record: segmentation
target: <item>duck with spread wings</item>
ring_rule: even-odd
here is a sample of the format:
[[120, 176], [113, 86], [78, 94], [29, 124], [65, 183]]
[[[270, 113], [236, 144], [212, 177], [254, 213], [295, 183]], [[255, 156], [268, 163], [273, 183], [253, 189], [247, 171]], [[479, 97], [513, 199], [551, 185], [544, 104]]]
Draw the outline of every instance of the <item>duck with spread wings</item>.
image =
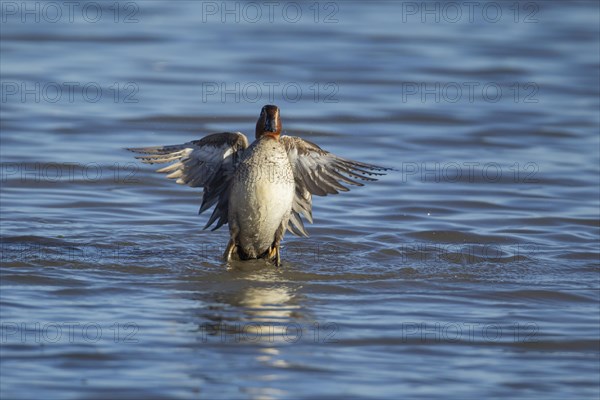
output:
[[213, 211], [204, 229], [214, 224], [213, 231], [229, 223], [230, 239], [223, 256], [228, 262], [236, 254], [241, 260], [265, 258], [280, 266], [280, 243], [287, 230], [298, 236], [308, 236], [301, 217], [312, 223], [312, 195], [324, 196], [350, 190], [343, 184], [361, 186], [365, 182], [372, 181], [391, 169], [342, 158], [324, 150], [315, 144], [298, 137], [281, 135], [280, 109], [274, 105], [266, 105], [262, 109], [256, 125], [254, 142], [250, 145], [246, 136], [239, 132], [214, 133], [197, 140], [178, 145], [137, 148], [127, 149], [145, 155], [136, 157], [147, 164], [173, 163], [158, 170], [179, 183], [204, 189], [200, 213], [214, 206]]

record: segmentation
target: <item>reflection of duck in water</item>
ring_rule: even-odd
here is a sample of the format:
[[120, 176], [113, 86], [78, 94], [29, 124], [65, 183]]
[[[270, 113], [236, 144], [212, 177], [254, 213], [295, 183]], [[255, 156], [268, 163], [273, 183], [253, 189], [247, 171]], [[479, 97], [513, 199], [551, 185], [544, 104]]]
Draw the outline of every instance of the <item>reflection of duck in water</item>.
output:
[[176, 183], [205, 188], [200, 213], [216, 205], [205, 229], [216, 222], [214, 230], [229, 222], [230, 238], [224, 256], [229, 261], [235, 253], [242, 259], [267, 258], [274, 261], [275, 265], [280, 265], [280, 242], [287, 230], [299, 236], [307, 236], [301, 216], [312, 222], [312, 195], [322, 196], [350, 190], [340, 183], [362, 186], [357, 180], [374, 181], [373, 175], [380, 175], [390, 169], [341, 158], [323, 150], [315, 144], [297, 137], [281, 136], [281, 124], [278, 106], [266, 105], [262, 110], [256, 125], [255, 140], [250, 146], [245, 135], [239, 132], [214, 133], [198, 140], [179, 145], [128, 149], [146, 155], [137, 158], [148, 164], [171, 162], [175, 163], [157, 171], [170, 174], [166, 177], [177, 179]]
[[271, 288], [252, 287], [245, 291], [244, 295], [239, 304], [246, 308], [246, 312], [254, 322], [280, 322], [294, 318], [297, 314], [300, 306], [293, 304], [292, 299], [292, 294], [289, 288], [283, 286]]
[[199, 325], [205, 341], [207, 337], [218, 336], [222, 342], [248, 342], [263, 343], [284, 342], [288, 337], [303, 332], [298, 332], [301, 322], [306, 320], [307, 316], [295, 293], [295, 289], [285, 285], [273, 284], [265, 282], [247, 282], [248, 286], [239, 291], [230, 292], [212, 293], [209, 298], [202, 301], [210, 305], [202, 308], [198, 317], [208, 322]]

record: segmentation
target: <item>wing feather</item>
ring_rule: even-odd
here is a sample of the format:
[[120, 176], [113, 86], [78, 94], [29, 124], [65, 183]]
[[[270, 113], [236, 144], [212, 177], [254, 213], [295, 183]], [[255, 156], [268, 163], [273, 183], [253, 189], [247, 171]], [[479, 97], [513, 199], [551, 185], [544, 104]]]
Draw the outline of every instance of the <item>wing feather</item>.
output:
[[242, 153], [248, 146], [248, 141], [245, 135], [239, 132], [224, 132], [209, 135], [199, 140], [193, 141], [178, 145], [160, 146], [126, 149], [144, 155], [136, 157], [144, 163], [153, 164], [175, 162], [156, 171], [167, 174], [167, 178], [176, 179], [176, 183], [188, 185], [192, 187], [204, 187], [203, 198], [199, 211], [201, 213], [216, 205], [204, 229], [217, 222], [213, 230], [217, 229], [227, 222], [229, 191], [229, 184]]
[[362, 182], [377, 181], [376, 177], [381, 176], [393, 169], [342, 158], [322, 149], [317, 145], [307, 140], [291, 136], [281, 136], [280, 141], [284, 144], [294, 172], [296, 188], [291, 217], [288, 226], [288, 230], [295, 235], [308, 236], [302, 222], [301, 215], [312, 223], [312, 195], [325, 196], [351, 190], [342, 184], [343, 183], [355, 186], [364, 186]]

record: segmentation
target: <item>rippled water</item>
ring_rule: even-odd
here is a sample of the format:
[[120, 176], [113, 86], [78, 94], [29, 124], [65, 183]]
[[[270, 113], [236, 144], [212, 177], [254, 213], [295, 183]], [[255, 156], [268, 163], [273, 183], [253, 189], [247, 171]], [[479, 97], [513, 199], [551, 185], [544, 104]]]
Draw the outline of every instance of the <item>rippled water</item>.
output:
[[[599, 398], [599, 71], [599, 7], [597, 2], [481, 2], [471, 8], [461, 3], [380, 2], [282, 2], [272, 6], [256, 3], [134, 1], [78, 4], [71, 10], [62, 2], [2, 2], [1, 46], [2, 100], [1, 121], [2, 225], [0, 397], [4, 399], [63, 398], [498, 398]], [[314, 201], [315, 222], [308, 238], [285, 237], [282, 268], [276, 269], [261, 261], [237, 263], [227, 268], [220, 259], [228, 231], [202, 232], [207, 216], [197, 216], [201, 192], [177, 185], [134, 161], [123, 147], [181, 143], [214, 131], [239, 130], [251, 135], [261, 105], [279, 104], [286, 133], [302, 136], [342, 156], [394, 167], [397, 171], [364, 188]]]

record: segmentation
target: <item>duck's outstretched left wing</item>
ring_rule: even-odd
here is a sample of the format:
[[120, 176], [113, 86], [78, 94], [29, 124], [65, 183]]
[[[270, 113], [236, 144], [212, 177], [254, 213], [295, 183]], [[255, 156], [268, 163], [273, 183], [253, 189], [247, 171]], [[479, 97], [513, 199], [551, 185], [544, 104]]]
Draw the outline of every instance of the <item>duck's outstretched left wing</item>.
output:
[[217, 204], [204, 229], [206, 229], [216, 221], [216, 226], [211, 230], [216, 230], [227, 222], [229, 190], [229, 184], [241, 155], [248, 146], [248, 139], [241, 132], [224, 132], [211, 134], [199, 140], [193, 141], [178, 145], [137, 148], [128, 148], [127, 150], [146, 155], [136, 157], [145, 163], [150, 164], [173, 162], [174, 163], [156, 171], [163, 173], [168, 173], [167, 178], [176, 179], [176, 183], [188, 185], [192, 187], [204, 187], [203, 198], [199, 214]]
[[350, 190], [341, 183], [357, 186], [364, 186], [362, 182], [376, 181], [375, 176], [385, 175], [385, 172], [393, 169], [342, 158], [322, 149], [318, 145], [298, 137], [288, 136], [281, 136], [280, 140], [285, 147], [289, 159], [292, 165], [295, 181], [295, 196], [288, 230], [297, 236], [308, 236], [300, 216], [301, 214], [312, 224], [312, 195], [324, 196]]

